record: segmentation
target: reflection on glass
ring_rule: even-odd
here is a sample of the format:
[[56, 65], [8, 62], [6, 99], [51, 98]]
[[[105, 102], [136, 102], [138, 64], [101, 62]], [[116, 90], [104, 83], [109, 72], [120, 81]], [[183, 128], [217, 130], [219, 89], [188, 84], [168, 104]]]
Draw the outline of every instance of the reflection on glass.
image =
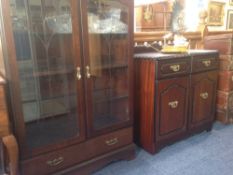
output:
[[12, 16], [15, 45], [16, 47], [17, 61], [19, 69], [20, 85], [22, 105], [26, 130], [26, 138], [29, 149], [35, 148], [59, 142], [77, 136], [79, 131], [77, 124], [77, 104], [76, 100], [77, 96], [76, 91], [75, 64], [72, 54], [72, 34], [71, 17], [70, 0], [27, 0], [29, 1], [18, 0], [16, 4], [14, 0], [11, 0], [11, 12]]
[[95, 130], [101, 129], [125, 122], [125, 121], [129, 120], [129, 99], [128, 92], [129, 94], [128, 85], [128, 40], [128, 7], [119, 1], [108, 0], [110, 1], [94, 0], [88, 0], [88, 12], [89, 50], [91, 72], [93, 81], [93, 125]]

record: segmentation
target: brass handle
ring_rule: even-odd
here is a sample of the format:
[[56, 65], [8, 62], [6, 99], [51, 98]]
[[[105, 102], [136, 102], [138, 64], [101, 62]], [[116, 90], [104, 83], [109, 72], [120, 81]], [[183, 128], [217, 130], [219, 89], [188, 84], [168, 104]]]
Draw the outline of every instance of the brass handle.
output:
[[88, 79], [91, 78], [90, 67], [88, 66], [86, 66], [86, 76]]
[[77, 67], [77, 74], [76, 75], [78, 80], [81, 80], [82, 76], [81, 75], [81, 71], [80, 67]]
[[168, 105], [172, 108], [174, 109], [178, 107], [178, 103], [180, 102], [176, 101], [171, 101], [173, 102], [169, 102]]
[[64, 158], [63, 157], [59, 157], [57, 158], [56, 158], [52, 160], [47, 161], [46, 163], [50, 166], [56, 166], [60, 164], [64, 161]]
[[118, 138], [112, 138], [114, 139], [106, 140], [105, 143], [109, 146], [110, 146], [114, 145], [118, 143]]
[[170, 68], [172, 71], [176, 72], [180, 70], [180, 65], [171, 65]]
[[208, 97], [208, 93], [206, 92], [202, 93], [201, 92], [200, 97], [203, 99], [207, 99]]
[[210, 60], [206, 60], [201, 62], [207, 67], [209, 67], [211, 65], [211, 61]]

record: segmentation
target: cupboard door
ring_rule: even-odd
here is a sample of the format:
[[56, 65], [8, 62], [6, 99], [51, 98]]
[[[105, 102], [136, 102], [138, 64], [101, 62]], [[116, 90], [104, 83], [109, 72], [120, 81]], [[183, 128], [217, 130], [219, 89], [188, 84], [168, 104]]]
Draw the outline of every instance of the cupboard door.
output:
[[[78, 2], [75, 0], [34, 0], [20, 1], [10, 0], [10, 5], [13, 36], [14, 44], [16, 55], [16, 67], [12, 74], [18, 77], [13, 84], [20, 94], [20, 99], [13, 99], [17, 101], [17, 106], [13, 107], [21, 109], [21, 113], [17, 113], [15, 117], [17, 118], [16, 129], [19, 136], [20, 148], [24, 150], [23, 158], [29, 152], [32, 154], [36, 154], [56, 148], [55, 145], [64, 146], [70, 143], [76, 142], [84, 139], [83, 106], [82, 107], [83, 97], [82, 81], [80, 70], [80, 57], [79, 44], [80, 46], [78, 23]], [[18, 81], [19, 87], [16, 86]]]
[[206, 122], [210, 122], [214, 119], [215, 107], [216, 91], [217, 77], [217, 73], [215, 70], [214, 72], [210, 72], [193, 75], [191, 77], [191, 119], [190, 123], [191, 127], [202, 124]]
[[130, 89], [132, 85], [131, 81], [132, 41], [132, 33], [133, 35], [132, 24], [133, 19], [132, 16], [132, 1], [124, 1], [112, 0], [104, 1], [88, 0], [86, 1], [81, 1], [83, 9], [83, 14], [84, 29], [84, 42], [85, 58], [84, 62], [86, 75], [87, 99], [87, 106], [88, 124], [91, 131], [91, 135], [96, 135], [98, 131], [106, 132], [108, 128], [110, 130], [124, 126], [131, 121], [131, 94]]
[[177, 78], [165, 80], [162, 80], [158, 81], [158, 89], [156, 99], [156, 140], [160, 140], [185, 131], [186, 130], [187, 116], [188, 103], [189, 79], [188, 77], [184, 77], [182, 78]]

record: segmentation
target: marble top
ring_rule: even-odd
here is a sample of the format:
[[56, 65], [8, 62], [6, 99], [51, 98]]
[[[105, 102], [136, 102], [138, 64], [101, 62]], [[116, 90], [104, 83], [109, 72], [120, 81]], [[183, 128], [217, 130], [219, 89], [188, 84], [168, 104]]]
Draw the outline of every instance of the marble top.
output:
[[180, 57], [178, 58], [193, 56], [203, 55], [218, 54], [218, 51], [216, 50], [189, 50], [188, 52], [182, 53], [166, 53], [154, 52], [140, 53], [134, 54], [134, 58], [138, 58], [153, 59], [168, 59], [175, 58]]

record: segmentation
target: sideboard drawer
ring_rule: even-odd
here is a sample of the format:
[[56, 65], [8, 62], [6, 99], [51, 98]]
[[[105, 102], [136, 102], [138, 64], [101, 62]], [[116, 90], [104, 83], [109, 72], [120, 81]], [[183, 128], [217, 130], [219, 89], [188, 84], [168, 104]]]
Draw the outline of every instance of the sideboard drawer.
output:
[[159, 60], [158, 63], [158, 70], [157, 79], [160, 79], [168, 77], [173, 77], [178, 75], [182, 75], [189, 74], [190, 72], [190, 59], [186, 58], [182, 59], [176, 59], [167, 61], [165, 60]]
[[22, 174], [26, 175], [29, 174], [39, 175], [46, 174], [52, 174], [56, 172], [67, 168], [75, 164], [78, 164], [84, 161], [106, 153], [130, 144], [132, 143], [133, 137], [132, 127], [127, 128], [123, 129], [117, 131], [94, 138], [82, 143], [56, 151], [26, 160], [22, 161]]
[[192, 63], [192, 72], [200, 72], [210, 70], [216, 70], [218, 67], [218, 61], [216, 57], [206, 58], [195, 58], [194, 56]]

